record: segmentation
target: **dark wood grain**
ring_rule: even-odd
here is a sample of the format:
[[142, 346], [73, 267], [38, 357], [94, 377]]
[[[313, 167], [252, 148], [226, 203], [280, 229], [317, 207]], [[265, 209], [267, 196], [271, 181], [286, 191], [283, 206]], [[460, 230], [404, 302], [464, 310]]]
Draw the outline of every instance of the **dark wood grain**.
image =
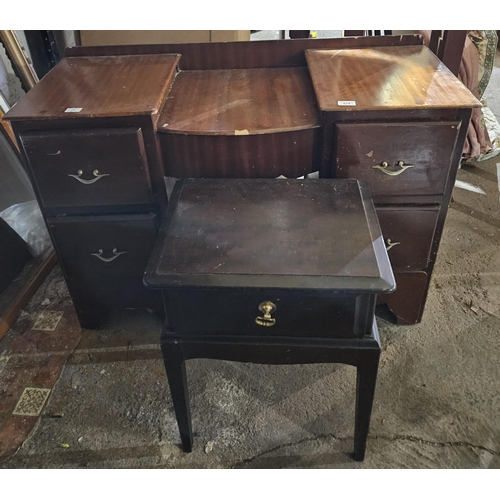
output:
[[66, 56], [100, 56], [142, 54], [159, 54], [174, 53], [183, 55], [178, 66], [183, 70], [241, 69], [246, 68], [262, 68], [273, 67], [306, 66], [304, 50], [311, 48], [342, 49], [346, 48], [421, 45], [424, 39], [421, 35], [398, 36], [335, 38], [300, 39], [290, 40], [275, 40], [173, 44], [81, 47], [75, 47], [67, 48]]
[[[370, 333], [373, 320], [374, 302], [369, 308], [362, 321], [356, 321], [361, 309], [367, 307], [359, 294], [325, 293], [306, 294], [302, 291], [276, 290], [265, 291], [261, 290], [250, 292], [238, 290], [229, 292], [222, 290], [190, 290], [169, 291], [168, 298], [170, 327], [174, 329], [176, 333], [188, 335], [215, 332], [236, 336], [247, 335], [262, 335], [263, 328], [255, 322], [255, 318], [262, 315], [258, 308], [259, 304], [267, 300], [276, 305], [276, 311], [272, 314], [277, 323], [271, 328], [274, 337], [361, 338]], [[221, 317], [217, 311], [223, 311], [223, 321]]]
[[[153, 114], [159, 111], [174, 76], [180, 55], [172, 54], [134, 56], [65, 58], [53, 69], [5, 115], [5, 120], [48, 119], [63, 119], [68, 118], [79, 119], [88, 117], [123, 116]], [[72, 108], [83, 108], [78, 112], [65, 112]]]
[[396, 285], [397, 293], [389, 294], [381, 294], [377, 296], [377, 304], [386, 304], [396, 317], [398, 325], [409, 325], [421, 322], [427, 295], [430, 275], [423, 271], [419, 272], [395, 273]]
[[131, 307], [151, 307], [160, 296], [153, 291], [144, 289], [142, 276], [157, 235], [157, 222], [155, 214], [133, 214], [135, 215], [85, 216], [72, 216], [48, 218], [47, 224], [55, 245], [72, 299], [83, 327], [88, 328], [96, 328], [106, 321], [110, 310]]
[[[141, 204], [151, 203], [153, 199], [141, 128], [107, 128], [105, 129], [83, 129], [71, 131], [67, 130], [25, 133], [20, 138], [44, 207], [82, 207]], [[80, 180], [93, 183], [86, 184]]]
[[[226, 180], [190, 179], [176, 182], [158, 241], [152, 253], [144, 279], [145, 285], [162, 290], [168, 319], [161, 340], [165, 366], [184, 451], [190, 452], [193, 444], [185, 360], [197, 357], [272, 364], [332, 362], [352, 364], [358, 369], [354, 458], [360, 461], [364, 458], [380, 354], [380, 342], [374, 317], [376, 292], [393, 290], [394, 281], [372, 200], [366, 184], [355, 180], [297, 179], [286, 180], [242, 179]], [[270, 311], [262, 308], [267, 300], [272, 302]]]
[[[306, 57], [319, 105], [322, 111], [356, 110], [442, 108], [460, 108], [481, 107], [480, 103], [470, 92], [426, 46], [408, 46], [406, 47], [383, 47], [349, 50], [306, 50]], [[339, 105], [339, 101], [355, 101], [354, 105]]]
[[179, 198], [174, 200], [175, 212], [163, 228], [146, 273], [145, 282], [152, 286], [235, 286], [239, 281], [247, 287], [263, 288], [361, 290], [368, 288], [374, 293], [393, 290], [392, 274], [371, 199], [365, 185], [353, 180], [332, 180], [320, 179], [298, 180], [188, 179], [177, 183], [176, 188]]
[[320, 118], [312, 85], [306, 68], [268, 68], [264, 69], [219, 70], [207, 71], [181, 71], [174, 81], [167, 101], [158, 123], [159, 132], [206, 135], [248, 135], [292, 131], [320, 127]]
[[[444, 192], [459, 129], [460, 122], [389, 122], [375, 121], [371, 123], [339, 123], [336, 128], [335, 176], [339, 178], [359, 178], [367, 181], [374, 196], [397, 196], [440, 195]], [[387, 170], [393, 174], [403, 169], [397, 164], [402, 160], [404, 165], [413, 165], [397, 175], [390, 175], [376, 167], [387, 161]]]
[[320, 129], [307, 129], [305, 130], [268, 134], [229, 136], [165, 134], [158, 134], [161, 146], [165, 175], [177, 178], [199, 177], [212, 178], [275, 178], [281, 175], [288, 177], [299, 177], [319, 169], [320, 138]]
[[418, 271], [426, 268], [429, 264], [431, 247], [434, 237], [440, 206], [431, 207], [419, 206], [398, 207], [377, 207], [377, 214], [381, 227], [389, 257], [394, 270]]

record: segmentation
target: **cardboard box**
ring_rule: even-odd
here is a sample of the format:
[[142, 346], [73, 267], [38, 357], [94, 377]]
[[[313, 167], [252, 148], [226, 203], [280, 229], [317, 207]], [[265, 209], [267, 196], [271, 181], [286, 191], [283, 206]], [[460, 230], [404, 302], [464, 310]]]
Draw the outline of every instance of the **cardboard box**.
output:
[[204, 42], [217, 41], [246, 41], [250, 40], [250, 30], [80, 30], [81, 46], [112, 45], [149, 44], [182, 43]]

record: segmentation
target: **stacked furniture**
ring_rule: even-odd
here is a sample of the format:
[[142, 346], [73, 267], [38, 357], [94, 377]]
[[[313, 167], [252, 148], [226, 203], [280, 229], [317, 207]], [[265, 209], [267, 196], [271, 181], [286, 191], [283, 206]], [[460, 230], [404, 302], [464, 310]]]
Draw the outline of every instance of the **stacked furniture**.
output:
[[374, 37], [106, 47], [77, 47], [5, 116], [11, 121], [33, 181], [82, 324], [95, 327], [114, 307], [154, 306], [159, 296], [142, 288], [142, 274], [167, 202], [163, 177], [296, 177], [317, 171], [321, 177], [355, 178], [369, 182], [399, 289], [392, 295], [379, 295], [379, 301], [387, 303], [400, 323], [411, 324], [420, 321], [472, 108], [481, 105], [445, 66], [423, 45], [421, 36]]

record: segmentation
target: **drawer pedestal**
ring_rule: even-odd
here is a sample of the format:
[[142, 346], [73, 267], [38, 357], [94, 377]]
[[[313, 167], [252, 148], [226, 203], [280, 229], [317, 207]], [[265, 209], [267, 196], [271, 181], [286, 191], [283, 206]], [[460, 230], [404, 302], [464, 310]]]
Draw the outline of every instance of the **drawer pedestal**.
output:
[[117, 57], [65, 58], [44, 77], [5, 117], [12, 122], [22, 154], [64, 274], [81, 326], [88, 329], [100, 328], [114, 310], [129, 308], [161, 309], [161, 294], [143, 287], [143, 275], [167, 202], [155, 125], [162, 108], [180, 56], [172, 54]]
[[413, 324], [421, 321], [429, 284], [472, 110], [480, 104], [472, 95], [426, 46], [333, 50], [306, 50], [306, 58], [319, 106], [323, 114], [323, 145], [321, 173], [323, 177], [362, 179], [369, 183], [387, 250], [396, 275], [397, 291], [389, 296], [379, 295], [378, 302], [387, 304], [400, 324]]

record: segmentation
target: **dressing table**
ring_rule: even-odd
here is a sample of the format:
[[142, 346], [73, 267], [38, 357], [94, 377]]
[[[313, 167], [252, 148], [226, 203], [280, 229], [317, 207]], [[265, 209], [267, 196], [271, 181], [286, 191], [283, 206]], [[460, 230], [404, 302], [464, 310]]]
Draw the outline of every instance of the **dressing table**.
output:
[[143, 287], [144, 270], [167, 205], [164, 177], [254, 178], [297, 177], [318, 171], [321, 178], [355, 178], [368, 181], [396, 277], [397, 291], [390, 295], [379, 294], [378, 302], [387, 304], [401, 325], [420, 321], [472, 108], [481, 104], [424, 45], [420, 36], [401, 36], [152, 45], [69, 48], [65, 58], [4, 116], [11, 121], [82, 326], [95, 329], [112, 309], [126, 307], [161, 307], [160, 294]]

